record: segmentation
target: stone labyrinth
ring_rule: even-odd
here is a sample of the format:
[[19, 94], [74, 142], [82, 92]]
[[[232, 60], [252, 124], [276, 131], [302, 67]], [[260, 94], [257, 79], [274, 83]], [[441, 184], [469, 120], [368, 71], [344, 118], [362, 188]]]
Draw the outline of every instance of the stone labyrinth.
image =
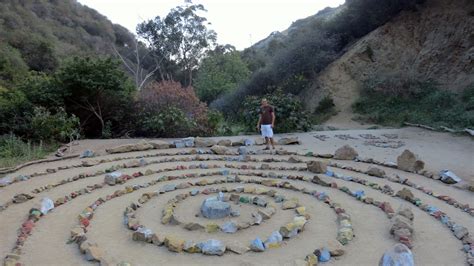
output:
[[115, 265], [210, 264], [251, 265], [270, 265], [363, 264], [376, 265], [387, 250], [385, 259], [397, 258], [390, 250], [395, 245], [398, 251], [412, 256], [417, 264], [474, 265], [474, 244], [471, 232], [474, 216], [472, 191], [467, 190], [458, 195], [447, 184], [455, 182], [452, 177], [423, 171], [425, 163], [407, 149], [393, 162], [380, 162], [373, 158], [364, 158], [350, 146], [342, 146], [333, 154], [300, 151], [304, 145], [296, 138], [281, 138], [276, 150], [264, 151], [255, 138], [238, 141], [189, 138], [171, 142], [156, 141], [118, 146], [99, 156], [88, 150], [81, 157], [48, 163], [36, 173], [20, 174], [21, 170], [0, 179], [0, 215], [3, 225], [13, 230], [3, 230], [4, 265], [35, 265], [42, 264], [71, 265], [86, 264]]

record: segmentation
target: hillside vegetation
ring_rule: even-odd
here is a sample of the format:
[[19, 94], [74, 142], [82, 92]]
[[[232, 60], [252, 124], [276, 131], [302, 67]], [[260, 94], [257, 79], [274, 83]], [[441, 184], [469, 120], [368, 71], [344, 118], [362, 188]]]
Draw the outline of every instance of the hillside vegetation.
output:
[[63, 59], [72, 56], [113, 55], [114, 51], [112, 47], [115, 46], [122, 50], [127, 50], [126, 46], [131, 47], [134, 41], [133, 35], [122, 26], [111, 23], [107, 18], [96, 11], [80, 4], [74, 0], [5, 0], [0, 2], [0, 85], [8, 87], [18, 80], [23, 78], [27, 71], [31, 70], [50, 73], [57, 69]]

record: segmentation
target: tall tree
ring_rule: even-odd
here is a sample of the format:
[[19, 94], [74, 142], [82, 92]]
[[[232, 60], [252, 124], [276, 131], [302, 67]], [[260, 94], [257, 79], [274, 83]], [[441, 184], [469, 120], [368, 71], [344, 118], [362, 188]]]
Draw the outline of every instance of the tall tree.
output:
[[245, 62], [243, 62], [238, 51], [225, 46], [218, 46], [216, 49], [209, 53], [209, 56], [204, 59], [201, 64], [197, 73], [194, 85], [196, 92], [200, 99], [208, 103], [213, 102], [219, 95], [236, 90], [239, 84], [247, 80], [250, 76], [250, 71]]
[[[188, 86], [192, 85], [193, 73], [196, 69], [200, 61], [208, 50], [212, 49], [215, 44], [217, 35], [214, 31], [207, 28], [208, 23], [206, 18], [197, 14], [200, 12], [205, 12], [206, 10], [203, 5], [194, 5], [190, 0], [183, 5], [172, 9], [166, 17], [162, 18], [158, 16], [151, 20], [143, 22], [137, 26], [137, 33], [148, 45], [155, 57], [159, 58], [160, 66], [159, 71], [161, 80], [173, 80], [173, 77], [182, 74], [182, 82], [184, 86]], [[176, 66], [181, 73], [175, 73]]]

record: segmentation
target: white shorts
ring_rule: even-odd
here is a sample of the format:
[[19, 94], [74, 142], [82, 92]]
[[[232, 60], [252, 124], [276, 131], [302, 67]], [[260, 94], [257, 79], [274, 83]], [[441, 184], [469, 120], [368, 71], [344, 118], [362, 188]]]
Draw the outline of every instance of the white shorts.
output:
[[266, 137], [271, 138], [273, 137], [273, 130], [271, 126], [272, 125], [261, 125], [261, 133], [262, 137]]

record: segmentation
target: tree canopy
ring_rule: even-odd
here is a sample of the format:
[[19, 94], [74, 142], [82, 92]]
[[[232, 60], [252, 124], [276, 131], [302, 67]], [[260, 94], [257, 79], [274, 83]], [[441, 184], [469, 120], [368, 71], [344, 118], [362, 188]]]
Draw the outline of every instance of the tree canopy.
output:
[[195, 5], [188, 1], [186, 4], [172, 9], [165, 18], [158, 16], [151, 20], [145, 21], [137, 26], [137, 32], [139, 36], [145, 40], [159, 62], [161, 66], [159, 70], [161, 80], [171, 80], [179, 78], [185, 87], [192, 85], [193, 73], [196, 69], [200, 61], [204, 56], [207, 50], [212, 49], [216, 40], [216, 32], [207, 28], [207, 19], [197, 13], [206, 11], [203, 5]]
[[195, 84], [196, 92], [200, 99], [206, 102], [211, 102], [221, 95], [235, 90], [239, 84], [247, 80], [250, 76], [250, 72], [247, 66], [242, 60], [239, 52], [233, 50], [225, 52], [220, 51], [212, 53], [202, 61], [196, 76]]

